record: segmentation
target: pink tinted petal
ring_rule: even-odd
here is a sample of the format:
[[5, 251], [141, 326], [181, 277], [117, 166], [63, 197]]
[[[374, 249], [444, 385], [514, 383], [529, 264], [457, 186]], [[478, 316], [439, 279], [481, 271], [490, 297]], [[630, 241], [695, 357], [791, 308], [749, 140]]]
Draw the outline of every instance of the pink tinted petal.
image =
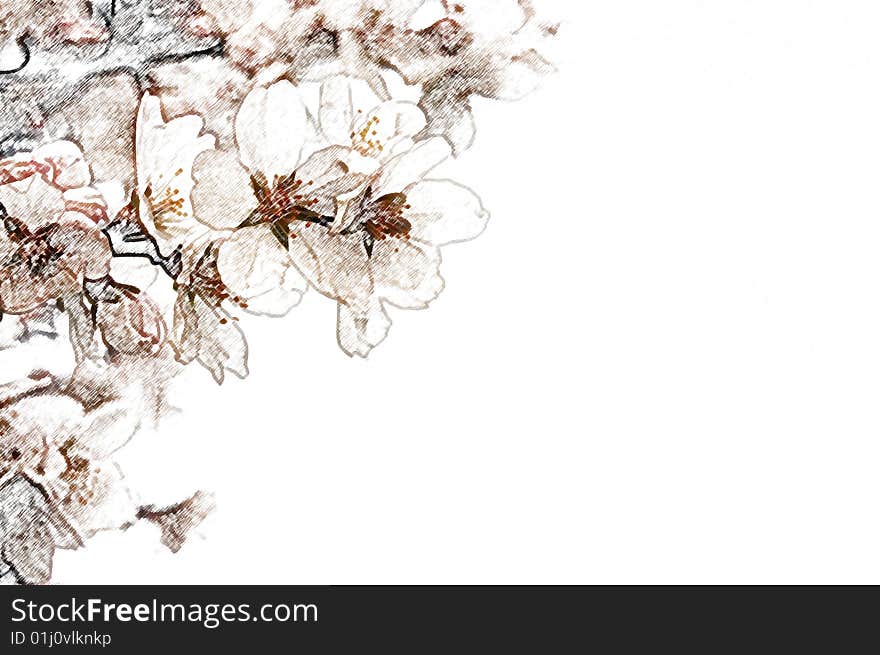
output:
[[66, 212], [76, 212], [85, 216], [91, 221], [96, 224], [106, 222], [108, 218], [108, 211], [107, 204], [99, 192], [93, 188], [87, 187], [83, 187], [66, 191], [63, 196]]
[[58, 141], [39, 148], [32, 153], [33, 159], [37, 162], [50, 166], [52, 170], [52, 176], [48, 180], [63, 190], [86, 186], [91, 183], [91, 172], [82, 152], [77, 145], [69, 141]]
[[52, 166], [44, 162], [35, 161], [29, 158], [11, 158], [0, 161], [0, 186], [17, 182], [38, 174], [51, 179], [53, 172]]
[[317, 226], [308, 227], [306, 224], [296, 226], [292, 229], [289, 244], [289, 255], [304, 277], [323, 295], [347, 303], [360, 312], [365, 311], [370, 306], [373, 287], [368, 260], [361, 235], [357, 234], [343, 236], [331, 234], [324, 228]]
[[70, 22], [62, 23], [58, 26], [58, 34], [66, 41], [70, 43], [79, 45], [101, 43], [109, 39], [109, 33], [104, 27], [87, 19], [80, 18]]
[[29, 230], [34, 231], [48, 224], [57, 220], [64, 210], [64, 203], [62, 191], [49, 183], [41, 175], [34, 175], [17, 182], [0, 186], [0, 201], [6, 209], [8, 215], [19, 220], [27, 226]]

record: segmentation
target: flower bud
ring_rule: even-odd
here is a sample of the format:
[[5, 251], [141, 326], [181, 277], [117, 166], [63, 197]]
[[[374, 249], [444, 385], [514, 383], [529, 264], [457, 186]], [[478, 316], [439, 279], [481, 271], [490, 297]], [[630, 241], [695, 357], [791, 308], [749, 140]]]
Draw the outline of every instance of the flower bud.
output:
[[157, 353], [165, 342], [166, 326], [158, 308], [146, 294], [127, 289], [119, 289], [114, 298], [98, 300], [96, 307], [96, 322], [106, 345], [113, 351], [129, 355], [147, 354], [152, 355]]

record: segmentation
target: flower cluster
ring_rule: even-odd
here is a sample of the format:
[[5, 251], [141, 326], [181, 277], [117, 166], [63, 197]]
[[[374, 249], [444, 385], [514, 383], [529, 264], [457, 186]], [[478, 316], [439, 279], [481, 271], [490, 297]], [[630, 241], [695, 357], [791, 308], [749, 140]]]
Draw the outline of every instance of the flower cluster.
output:
[[487, 224], [488, 212], [470, 188], [435, 174], [440, 165], [467, 150], [474, 140], [473, 97], [514, 100], [530, 92], [552, 68], [539, 51], [557, 29], [539, 20], [529, 0], [108, 0], [95, 2], [15, 0], [0, 9], [0, 356], [16, 356], [22, 348], [70, 345], [61, 370], [14, 371], [0, 392], [0, 578], [37, 583], [48, 580], [54, 548], [76, 547], [97, 530], [124, 528], [143, 518], [161, 525], [164, 543], [175, 550], [210, 507], [210, 497], [201, 492], [170, 509], [140, 505], [126, 488], [111, 456], [149, 418], [158, 419], [166, 402], [166, 382], [185, 365], [197, 361], [220, 384], [228, 374], [246, 376], [248, 346], [239, 320], [243, 314], [284, 317], [310, 290], [336, 303], [338, 346], [350, 356], [365, 357], [388, 336], [394, 309], [423, 309], [442, 292], [441, 248], [479, 236]]

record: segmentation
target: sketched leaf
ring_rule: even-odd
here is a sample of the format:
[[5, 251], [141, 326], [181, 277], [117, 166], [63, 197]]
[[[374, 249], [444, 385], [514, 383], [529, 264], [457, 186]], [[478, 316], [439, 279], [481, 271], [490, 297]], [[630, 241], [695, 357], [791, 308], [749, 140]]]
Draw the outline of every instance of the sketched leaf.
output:
[[209, 370], [217, 383], [222, 385], [226, 369], [242, 379], [247, 375], [247, 344], [243, 333], [229, 313], [220, 306], [205, 299], [199, 292], [186, 287], [181, 287], [174, 306], [173, 329], [173, 342], [179, 361], [185, 364], [196, 361]]
[[251, 186], [258, 203], [263, 203], [267, 201], [271, 193], [268, 182], [263, 174], [258, 172], [250, 176]]
[[240, 223], [237, 227], [240, 228], [250, 227], [263, 224], [265, 223], [265, 217], [261, 212], [254, 210], [248, 216], [245, 220]]
[[47, 584], [50, 578], [58, 528], [51, 519], [53, 513], [45, 498], [37, 488], [21, 477], [16, 477], [0, 488], [0, 557], [5, 565], [10, 568], [17, 581], [28, 584]]
[[205, 519], [216, 507], [214, 495], [200, 490], [187, 499], [169, 507], [159, 508], [152, 506], [141, 507], [138, 512], [138, 518], [145, 519], [159, 526], [162, 532], [161, 543], [174, 553], [178, 552], [188, 538], [189, 532], [202, 523]]
[[197, 156], [193, 165], [193, 178], [195, 182], [191, 195], [193, 210], [193, 216], [201, 227], [197, 227], [197, 231], [232, 229], [256, 216], [259, 221], [264, 219], [258, 211], [258, 198], [261, 203], [270, 192], [269, 184], [262, 175], [251, 175], [242, 165], [238, 158], [237, 150], [233, 148], [229, 150], [211, 150], [203, 152]]
[[289, 231], [284, 220], [272, 222], [270, 228], [272, 233], [284, 249], [285, 251], [289, 251]]

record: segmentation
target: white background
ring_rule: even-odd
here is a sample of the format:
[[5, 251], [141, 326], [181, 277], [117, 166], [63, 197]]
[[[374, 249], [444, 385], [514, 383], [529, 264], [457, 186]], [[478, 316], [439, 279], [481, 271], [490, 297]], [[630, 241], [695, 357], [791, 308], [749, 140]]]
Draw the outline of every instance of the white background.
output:
[[183, 412], [156, 435], [142, 435], [122, 453], [132, 486], [168, 502], [197, 488], [216, 489], [220, 508], [176, 557], [162, 549], [152, 525], [97, 537], [83, 550], [57, 556], [55, 582], [136, 583], [879, 583], [880, 417], [880, 62], [880, 10], [874, 2], [609, 0], [550, 4], [567, 12], [561, 72], [533, 97], [518, 104], [479, 103], [477, 144], [447, 171], [479, 191], [494, 217], [481, 239], [445, 250], [446, 291], [427, 312], [395, 312], [391, 336], [367, 362], [349, 360], [335, 347], [333, 304], [314, 294], [285, 320], [250, 320], [251, 379], [214, 388], [206, 372], [193, 370], [178, 400]]

